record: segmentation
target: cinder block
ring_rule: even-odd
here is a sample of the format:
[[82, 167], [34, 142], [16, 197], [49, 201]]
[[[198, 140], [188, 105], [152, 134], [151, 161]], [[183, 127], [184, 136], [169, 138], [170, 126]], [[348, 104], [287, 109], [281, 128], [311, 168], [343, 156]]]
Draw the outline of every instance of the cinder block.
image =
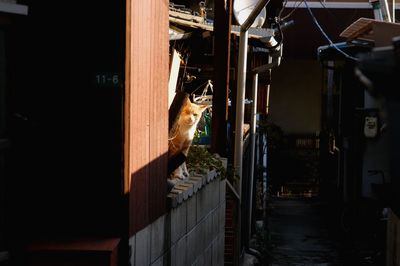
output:
[[171, 247], [168, 253], [166, 254], [168, 254], [167, 261], [166, 265], [176, 266], [178, 262], [177, 261], [177, 257], [176, 250], [177, 244], [176, 244], [172, 246]]
[[133, 264], [137, 266], [142, 265], [150, 265], [150, 247], [151, 235], [150, 230], [151, 232], [150, 226], [147, 226], [147, 227], [136, 233], [136, 242], [135, 247], [136, 251], [135, 252], [135, 264]]
[[193, 185], [193, 192], [195, 193], [199, 190], [201, 186], [201, 182], [198, 180], [197, 180], [190, 178], [190, 180], [186, 182]]
[[173, 193], [169, 193], [167, 196], [167, 204], [172, 208], [176, 208], [178, 205], [178, 195]]
[[207, 214], [210, 211], [212, 203], [212, 197], [211, 193], [210, 184], [207, 185], [202, 188], [197, 194], [197, 223], [199, 223]]
[[193, 186], [194, 188], [194, 186], [192, 183], [186, 182], [182, 184], [181, 185], [181, 186], [186, 188], [187, 190], [188, 195], [190, 198], [193, 194], [194, 190]]
[[164, 262], [164, 256], [162, 256], [158, 258], [155, 262], [151, 263], [151, 266], [161, 266], [165, 265]]
[[204, 217], [207, 210], [207, 201], [210, 199], [207, 199], [207, 196], [208, 186], [205, 186], [204, 188], [197, 192], [196, 211], [196, 222], [199, 223]]
[[187, 212], [186, 202], [183, 202], [182, 204], [177, 207], [173, 209], [172, 208], [170, 213], [171, 217], [171, 244], [173, 244], [177, 242], [182, 236], [186, 234], [187, 222], [186, 224]]
[[136, 235], [135, 235], [129, 238], [129, 253], [130, 251], [129, 256], [130, 264], [131, 266], [135, 266], [135, 247], [136, 239]]
[[196, 226], [193, 230], [188, 233], [187, 238], [187, 242], [186, 255], [187, 265], [192, 265], [192, 264], [195, 260], [197, 255], [196, 254], [197, 237], [196, 232]]
[[220, 180], [219, 184], [220, 184], [219, 201], [220, 203], [225, 201], [226, 197], [226, 179], [222, 179], [224, 180]]
[[211, 243], [205, 251], [204, 254], [204, 263], [203, 265], [211, 266], [212, 264], [212, 246]]
[[200, 180], [201, 184], [201, 186], [204, 186], [207, 182], [207, 174], [196, 174], [193, 179]]
[[196, 227], [196, 228], [195, 232], [197, 236], [197, 240], [196, 257], [203, 253], [206, 246], [205, 242], [206, 240], [206, 224], [204, 218]]
[[172, 190], [171, 188], [170, 194], [171, 194], [175, 195], [175, 199], [177, 200], [178, 205], [182, 203], [184, 196], [183, 190], [178, 189], [174, 188]]
[[206, 265], [205, 263], [204, 256], [202, 253], [193, 264], [195, 266], [204, 266]]
[[199, 191], [202, 188], [203, 184], [203, 176], [199, 175], [195, 175], [197, 176], [191, 176], [189, 181], [193, 181], [195, 186], [196, 186]]
[[226, 202], [224, 202], [220, 205], [219, 210], [219, 230], [220, 232], [224, 232], [225, 230], [225, 220], [226, 206]]
[[182, 185], [175, 186], [174, 189], [182, 191], [183, 199], [183, 200], [187, 200], [189, 196], [189, 187], [185, 186], [181, 184]]
[[207, 181], [208, 175], [206, 174], [202, 176], [203, 184], [204, 187], [207, 183]]
[[210, 197], [211, 195], [210, 209], [214, 209], [219, 205], [219, 201], [220, 185], [218, 181], [219, 180], [215, 180], [210, 183]]
[[212, 237], [213, 241], [218, 235], [219, 231], [219, 214], [221, 207], [218, 208], [212, 212]]
[[179, 266], [186, 266], [188, 265], [187, 260], [187, 238], [188, 237], [184, 236], [177, 242], [176, 247], [175, 256], [176, 254], [176, 264], [172, 264], [174, 265]]
[[191, 231], [195, 226], [197, 222], [197, 194], [194, 194], [191, 198], [190, 197], [186, 203], [187, 211], [187, 233]]
[[166, 240], [166, 227], [166, 215], [164, 215], [159, 218], [153, 223], [151, 225], [151, 262], [153, 262], [161, 256], [169, 246]]
[[212, 251], [212, 260], [210, 265], [213, 266], [220, 266], [219, 261], [219, 257], [218, 257], [220, 252], [219, 249], [219, 240], [218, 236], [217, 236], [212, 243], [211, 247]]
[[225, 242], [225, 234], [221, 232], [218, 238], [219, 243], [218, 246], [218, 265], [224, 265], [224, 260]]
[[217, 173], [215, 169], [214, 169], [210, 171], [209, 171], [206, 176], [207, 180], [207, 183], [211, 182], [217, 175]]
[[205, 227], [204, 225], [205, 235], [204, 233], [205, 238], [204, 247], [206, 247], [210, 245], [213, 239], [213, 217], [212, 213], [209, 213], [206, 217], [204, 221]]
[[204, 252], [205, 244], [205, 224], [204, 220], [195, 226], [195, 227], [187, 236], [187, 259], [188, 265], [190, 265], [195, 261], [198, 256]]

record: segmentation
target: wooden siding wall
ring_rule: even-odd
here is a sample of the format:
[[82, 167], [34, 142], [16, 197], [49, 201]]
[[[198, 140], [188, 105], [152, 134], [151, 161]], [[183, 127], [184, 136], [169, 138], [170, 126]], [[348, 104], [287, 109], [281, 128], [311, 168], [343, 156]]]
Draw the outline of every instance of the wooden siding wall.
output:
[[126, 90], [125, 109], [125, 192], [129, 194], [129, 226], [131, 235], [143, 228], [165, 212], [167, 185], [166, 181], [168, 140], [168, 108], [167, 104], [168, 80], [168, 47], [169, 43], [168, 30], [169, 23], [168, 16], [168, 10], [169, 0], [127, 0]]

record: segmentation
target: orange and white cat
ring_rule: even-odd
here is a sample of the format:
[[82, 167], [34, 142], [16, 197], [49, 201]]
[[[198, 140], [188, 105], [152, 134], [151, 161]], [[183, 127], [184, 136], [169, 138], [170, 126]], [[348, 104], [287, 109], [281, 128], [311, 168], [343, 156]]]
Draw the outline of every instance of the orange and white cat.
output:
[[[188, 99], [183, 106], [175, 127], [174, 126], [175, 130], [172, 131], [169, 138], [169, 158], [172, 158], [180, 153], [182, 153], [187, 157], [190, 147], [194, 138], [195, 132], [203, 112], [207, 109], [208, 105], [199, 105], [193, 103]], [[180, 166], [175, 169], [170, 176], [170, 179], [184, 179], [189, 177], [189, 173], [186, 166], [186, 162], [183, 162]]]

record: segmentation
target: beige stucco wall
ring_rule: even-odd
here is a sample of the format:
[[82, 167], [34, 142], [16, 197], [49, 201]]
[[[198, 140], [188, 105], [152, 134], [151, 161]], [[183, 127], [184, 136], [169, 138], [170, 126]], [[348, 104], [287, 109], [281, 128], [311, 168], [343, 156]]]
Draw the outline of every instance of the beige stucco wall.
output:
[[310, 133], [314, 133], [320, 130], [321, 102], [320, 91], [321, 93], [321, 67], [318, 61], [314, 60], [307, 60], [289, 59], [283, 58], [280, 66], [272, 71], [272, 75], [270, 97], [270, 121], [280, 126], [283, 130], [285, 134]]

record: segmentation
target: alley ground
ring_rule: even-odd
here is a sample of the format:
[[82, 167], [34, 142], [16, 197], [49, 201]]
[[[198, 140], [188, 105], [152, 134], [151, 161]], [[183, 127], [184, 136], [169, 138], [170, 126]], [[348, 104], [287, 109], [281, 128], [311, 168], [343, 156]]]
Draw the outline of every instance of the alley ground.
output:
[[282, 199], [274, 198], [270, 204], [271, 210], [268, 224], [270, 236], [270, 252], [269, 256], [270, 266], [298, 266], [302, 265], [307, 266], [345, 266], [350, 265], [354, 266], [365, 265], [384, 265], [383, 257], [379, 245], [380, 241], [376, 234], [360, 230], [358, 234], [352, 234], [341, 229], [340, 219], [338, 218], [336, 207], [332, 206], [327, 203], [317, 199]]

